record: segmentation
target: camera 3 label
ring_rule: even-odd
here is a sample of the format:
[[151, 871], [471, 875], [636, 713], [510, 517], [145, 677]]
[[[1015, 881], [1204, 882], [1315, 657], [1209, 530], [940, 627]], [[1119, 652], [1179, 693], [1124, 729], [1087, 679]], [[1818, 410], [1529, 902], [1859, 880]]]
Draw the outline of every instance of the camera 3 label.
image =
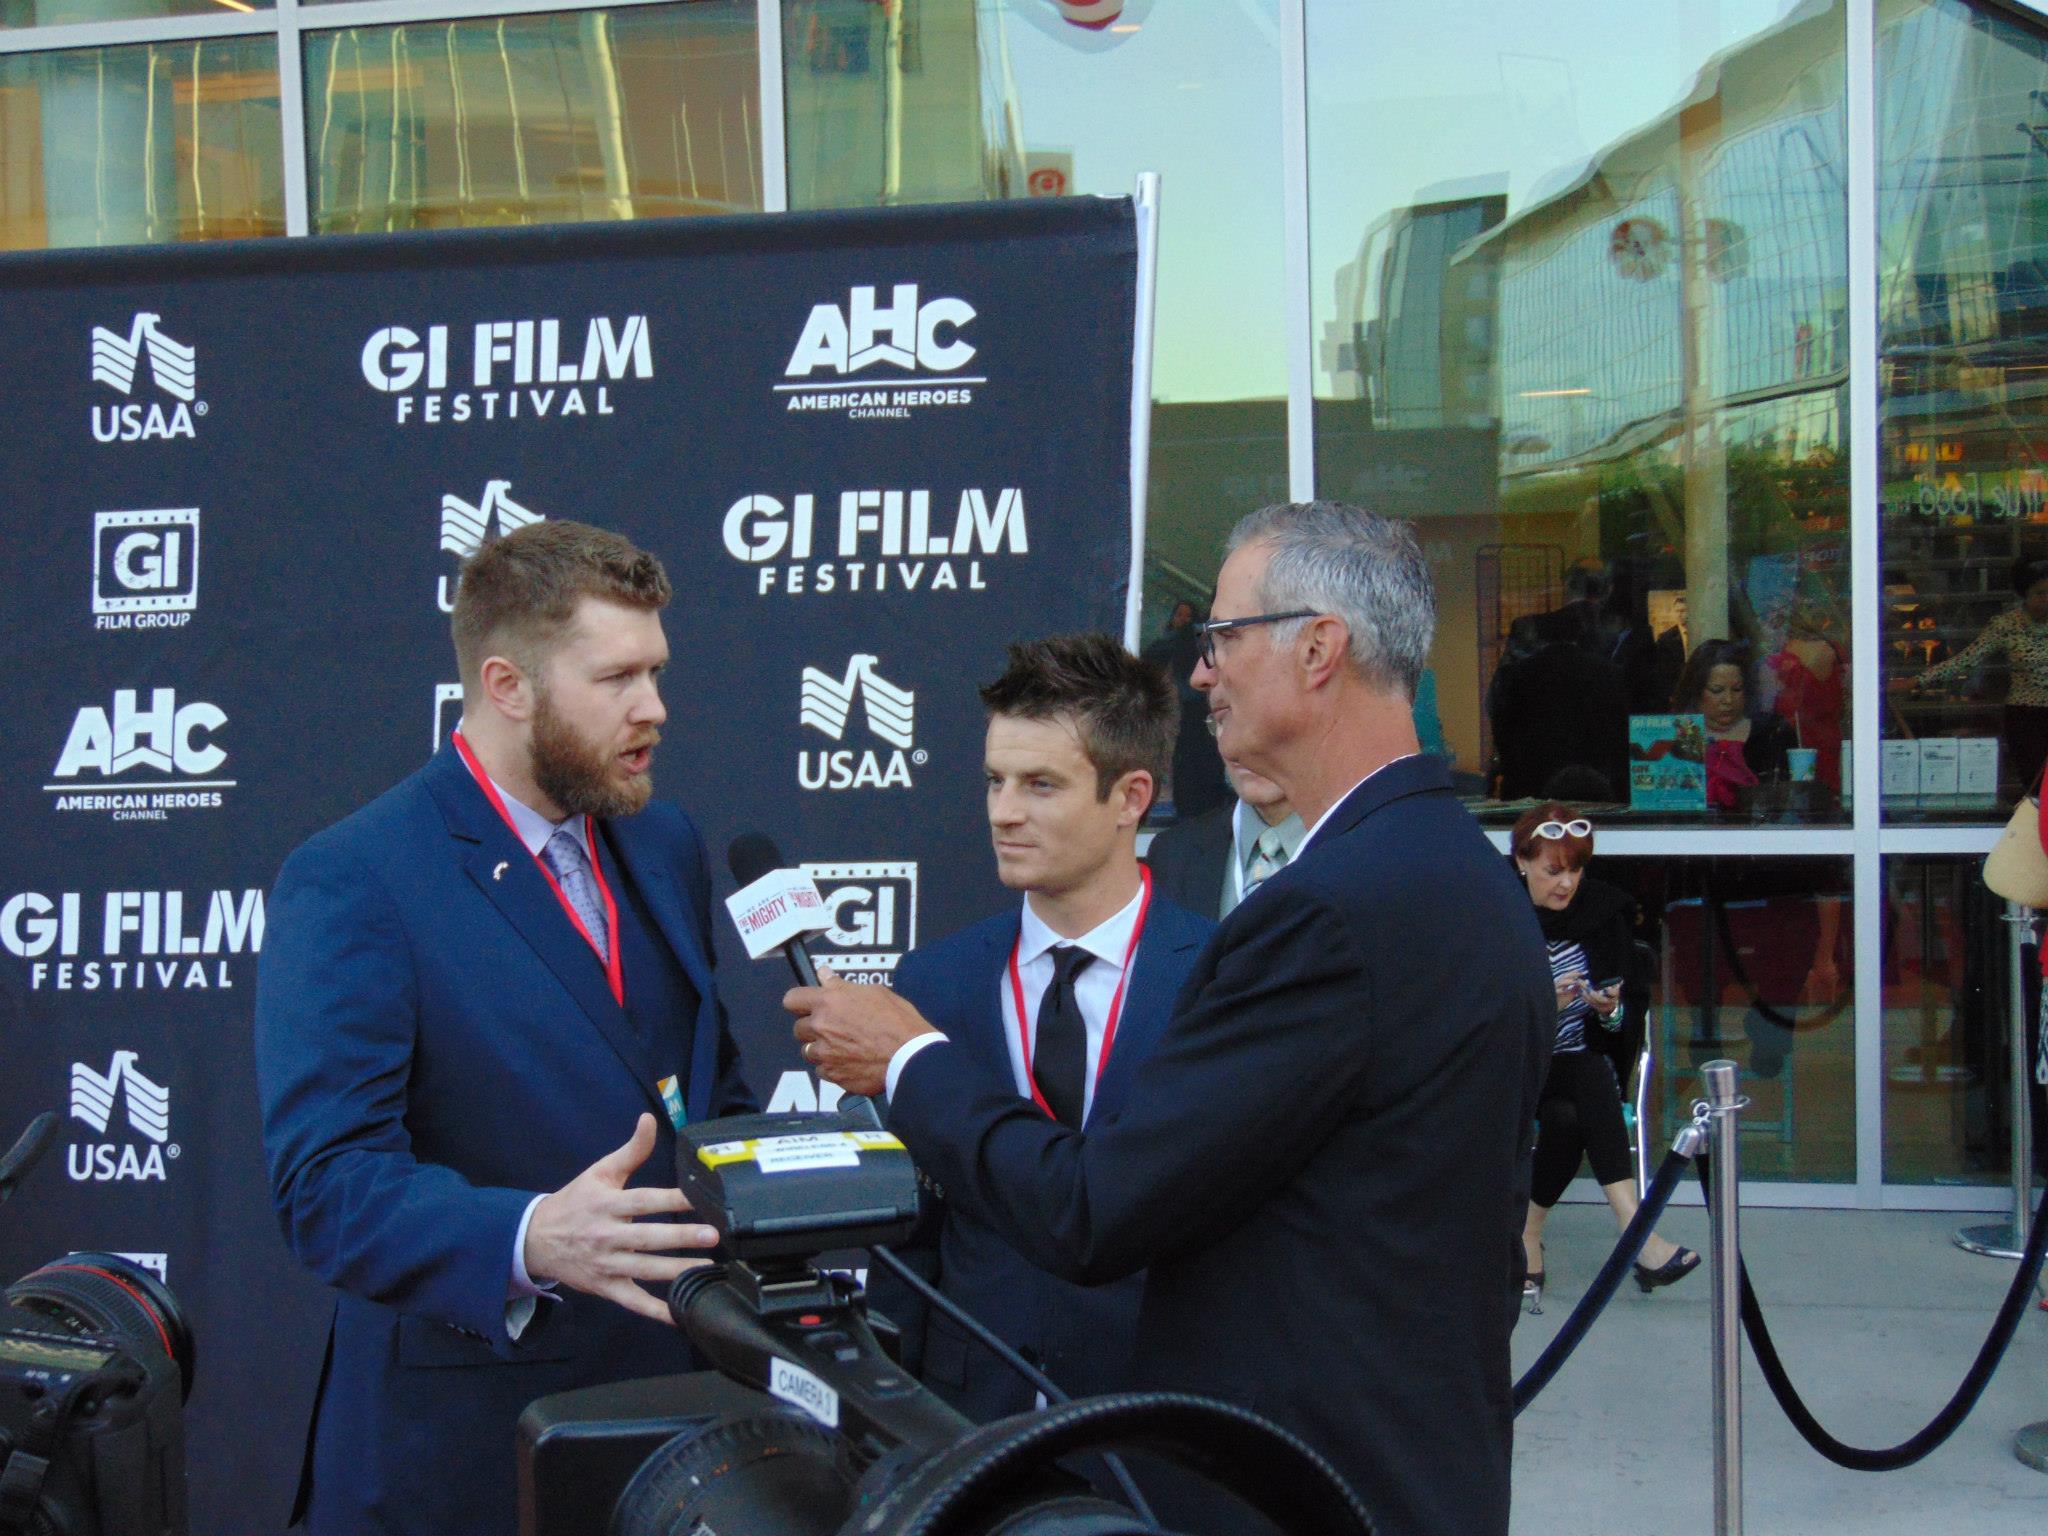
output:
[[830, 1428], [838, 1428], [840, 1420], [840, 1398], [837, 1392], [811, 1373], [792, 1363], [775, 1358], [771, 1363], [770, 1392], [776, 1397], [792, 1404]]

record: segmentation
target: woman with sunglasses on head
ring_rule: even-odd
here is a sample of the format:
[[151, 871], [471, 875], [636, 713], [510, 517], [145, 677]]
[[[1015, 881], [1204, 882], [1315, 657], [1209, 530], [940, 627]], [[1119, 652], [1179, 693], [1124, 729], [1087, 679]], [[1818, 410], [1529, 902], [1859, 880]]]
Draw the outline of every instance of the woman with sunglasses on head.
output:
[[[1635, 1217], [1638, 1201], [1615, 1064], [1609, 1056], [1627, 1018], [1641, 1015], [1647, 1000], [1631, 938], [1632, 901], [1623, 891], [1584, 874], [1593, 849], [1593, 824], [1554, 800], [1524, 813], [1510, 833], [1511, 857], [1535, 907], [1549, 953], [1558, 1008], [1558, 1033], [1538, 1108], [1531, 1200], [1523, 1232], [1528, 1272], [1525, 1294], [1540, 1305], [1545, 1269], [1542, 1235], [1547, 1218], [1582, 1163], [1588, 1160], [1621, 1228]], [[1651, 1233], [1635, 1266], [1636, 1279], [1645, 1292], [1681, 1279], [1700, 1265], [1699, 1255]]]

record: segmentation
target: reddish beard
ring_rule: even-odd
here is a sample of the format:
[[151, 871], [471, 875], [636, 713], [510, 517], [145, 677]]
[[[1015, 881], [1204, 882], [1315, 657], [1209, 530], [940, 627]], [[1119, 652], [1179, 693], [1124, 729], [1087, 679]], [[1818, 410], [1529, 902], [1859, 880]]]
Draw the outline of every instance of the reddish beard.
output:
[[[584, 814], [602, 819], [632, 815], [646, 806], [653, 788], [651, 770], [620, 782], [614, 778], [619, 756], [584, 738], [555, 709], [546, 691], [537, 695], [531, 740], [531, 769], [534, 782], [549, 799], [567, 815]], [[658, 742], [658, 733], [649, 732], [648, 748]]]

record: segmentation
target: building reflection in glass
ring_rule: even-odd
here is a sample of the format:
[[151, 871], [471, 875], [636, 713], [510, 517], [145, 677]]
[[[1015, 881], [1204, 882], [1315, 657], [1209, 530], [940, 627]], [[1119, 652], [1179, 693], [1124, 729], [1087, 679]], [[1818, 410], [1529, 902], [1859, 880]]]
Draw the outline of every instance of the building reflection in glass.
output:
[[761, 206], [755, 6], [748, 0], [705, 0], [693, 4], [308, 32], [305, 45], [312, 229], [319, 233], [658, 217], [754, 210]]
[[[1419, 519], [1439, 578], [1443, 614], [1434, 666], [1447, 744], [1474, 795], [1520, 798], [1557, 790], [1660, 818], [1717, 811], [1753, 820], [1838, 819], [1847, 707], [1846, 215], [1841, 8], [1815, 0], [1791, 6], [1731, 8], [1727, 45], [1682, 65], [1705, 31], [1668, 5], [1636, 12], [1631, 35], [1559, 43], [1570, 29], [1492, 3], [1459, 5], [1459, 30], [1499, 40], [1479, 62], [1317, 95], [1311, 35], [1311, 141], [1330, 117], [1438, 116], [1447, 145], [1421, 158], [1438, 176], [1369, 218], [1347, 261], [1323, 253], [1342, 233], [1318, 214], [1316, 264], [1333, 263], [1320, 342], [1316, 431], [1318, 490]], [[1695, 804], [1650, 804], [1630, 790], [1646, 719], [1703, 706], [1677, 697], [1686, 656], [1716, 638], [1740, 643], [1743, 699], [1726, 729], [1707, 717], [1706, 778]], [[1610, 102], [1581, 97], [1632, 45], [1670, 73], [1663, 105], [1614, 133]], [[1605, 147], [1580, 149], [1598, 128]]]

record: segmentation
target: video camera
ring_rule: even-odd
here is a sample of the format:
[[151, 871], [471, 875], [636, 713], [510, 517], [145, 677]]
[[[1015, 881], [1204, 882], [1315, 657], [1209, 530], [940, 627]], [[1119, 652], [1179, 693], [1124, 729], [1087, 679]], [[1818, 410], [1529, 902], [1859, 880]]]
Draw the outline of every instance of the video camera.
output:
[[[190, 1326], [172, 1293], [147, 1270], [110, 1252], [78, 1252], [44, 1265], [6, 1288], [0, 1301], [0, 1532], [34, 1536], [186, 1536], [187, 1522], [182, 1408], [193, 1381], [194, 1351]], [[55, 1131], [56, 1115], [47, 1112], [32, 1123], [0, 1162], [0, 1204], [41, 1156]]]
[[[688, 1270], [669, 1290], [670, 1314], [716, 1371], [543, 1398], [521, 1416], [521, 1536], [598, 1531], [608, 1502], [610, 1536], [1118, 1536], [1160, 1531], [1146, 1512], [1106, 1497], [1061, 1462], [1129, 1447], [1177, 1464], [1234, 1494], [1287, 1534], [1371, 1532], [1363, 1506], [1324, 1459], [1277, 1425], [1239, 1407], [1179, 1393], [1129, 1393], [1068, 1401], [978, 1427], [910, 1378], [878, 1343], [858, 1284], [813, 1262], [825, 1250], [865, 1246], [896, 1267], [887, 1245], [910, 1234], [919, 1210], [915, 1169], [902, 1143], [859, 1113], [738, 1116], [684, 1128], [677, 1142], [678, 1180], [698, 1217], [721, 1232], [725, 1263]], [[597, 1469], [622, 1441], [644, 1447], [649, 1427], [680, 1428], [637, 1465], [615, 1497]], [[669, 1417], [621, 1418], [626, 1403], [645, 1411], [667, 1397]]]

